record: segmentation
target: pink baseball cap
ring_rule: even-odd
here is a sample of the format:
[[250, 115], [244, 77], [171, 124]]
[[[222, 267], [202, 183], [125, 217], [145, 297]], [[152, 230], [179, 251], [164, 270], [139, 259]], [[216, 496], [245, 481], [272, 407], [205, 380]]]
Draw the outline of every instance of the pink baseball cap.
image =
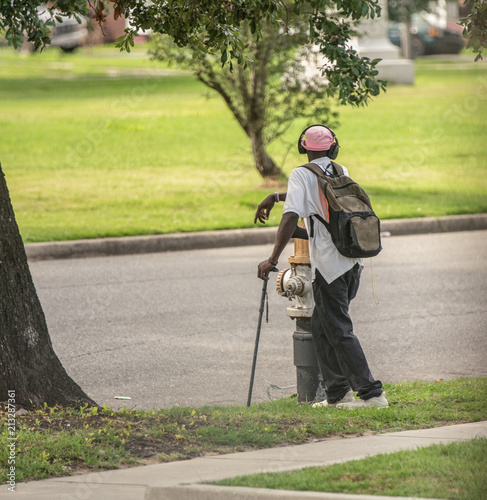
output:
[[307, 150], [314, 151], [328, 151], [335, 142], [335, 138], [330, 130], [325, 127], [321, 126], [311, 126], [305, 133], [305, 138], [302, 142], [302, 146]]

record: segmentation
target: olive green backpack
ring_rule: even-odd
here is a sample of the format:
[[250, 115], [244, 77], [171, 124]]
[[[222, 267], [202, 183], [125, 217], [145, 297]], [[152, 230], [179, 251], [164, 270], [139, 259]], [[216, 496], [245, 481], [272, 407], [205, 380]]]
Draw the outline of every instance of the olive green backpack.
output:
[[360, 185], [344, 174], [343, 167], [332, 161], [332, 166], [337, 174], [327, 176], [320, 167], [313, 163], [302, 165], [316, 174], [318, 178], [318, 183], [325, 196], [327, 205], [324, 218], [317, 214], [313, 214], [310, 218], [310, 237], [314, 237], [314, 218], [323, 223], [330, 233], [333, 241], [339, 252], [343, 255], [351, 258], [372, 257], [377, 255], [381, 250], [380, 221], [373, 210], [369, 197]]

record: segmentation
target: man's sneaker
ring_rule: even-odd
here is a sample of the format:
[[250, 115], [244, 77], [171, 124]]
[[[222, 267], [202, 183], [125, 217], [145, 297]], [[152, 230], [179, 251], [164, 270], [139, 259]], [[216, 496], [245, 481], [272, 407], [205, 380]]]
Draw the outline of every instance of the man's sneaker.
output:
[[389, 406], [384, 391], [380, 396], [371, 398], [366, 400], [361, 399], [357, 399], [353, 401], [349, 402], [341, 402], [337, 404], [337, 408], [344, 408], [352, 410], [352, 409], [361, 408], [373, 407], [380, 408], [386, 408]]
[[350, 390], [342, 399], [334, 403], [330, 404], [329, 404], [327, 400], [315, 403], [311, 406], [314, 408], [319, 407], [337, 407], [337, 404], [348, 403], [353, 402], [354, 400], [354, 394], [352, 390]]

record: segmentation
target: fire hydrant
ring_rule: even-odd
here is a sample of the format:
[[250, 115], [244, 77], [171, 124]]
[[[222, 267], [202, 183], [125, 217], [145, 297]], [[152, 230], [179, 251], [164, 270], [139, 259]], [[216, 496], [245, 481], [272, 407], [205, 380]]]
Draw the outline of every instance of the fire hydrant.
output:
[[[296, 319], [296, 327], [293, 337], [294, 365], [296, 366], [297, 382], [297, 392], [298, 402], [308, 402], [317, 399], [325, 399], [326, 395], [322, 389], [318, 366], [311, 331], [311, 317], [313, 313], [314, 305], [312, 286], [312, 277], [308, 241], [294, 237], [294, 255], [287, 260], [292, 267], [282, 270], [277, 276], [277, 291], [281, 295], [295, 301], [294, 305], [287, 307], [287, 315], [292, 319]], [[304, 228], [304, 224], [301, 220], [299, 227]]]

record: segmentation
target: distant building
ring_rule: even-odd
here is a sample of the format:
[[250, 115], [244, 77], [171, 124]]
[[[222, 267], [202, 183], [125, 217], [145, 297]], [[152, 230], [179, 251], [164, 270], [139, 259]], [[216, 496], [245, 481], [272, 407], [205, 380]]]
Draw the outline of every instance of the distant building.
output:
[[[96, 45], [101, 44], [114, 43], [119, 37], [124, 35], [124, 30], [129, 24], [128, 20], [123, 16], [118, 17], [115, 21], [113, 10], [111, 9], [101, 28], [98, 23], [92, 19], [92, 23], [94, 30], [90, 30], [90, 34], [88, 38], [87, 44]], [[150, 31], [141, 31], [137, 37], [135, 37], [135, 43], [141, 43], [146, 42]]]
[[[116, 39], [123, 35], [127, 24], [125, 16], [120, 16], [116, 21], [114, 18], [113, 9], [111, 9], [101, 28], [99, 25], [94, 19], [92, 14], [91, 23], [94, 30], [89, 30], [89, 34], [87, 42], [88, 45], [96, 45], [108, 43], [114, 43]], [[93, 10], [90, 7], [90, 9], [93, 14]]]

